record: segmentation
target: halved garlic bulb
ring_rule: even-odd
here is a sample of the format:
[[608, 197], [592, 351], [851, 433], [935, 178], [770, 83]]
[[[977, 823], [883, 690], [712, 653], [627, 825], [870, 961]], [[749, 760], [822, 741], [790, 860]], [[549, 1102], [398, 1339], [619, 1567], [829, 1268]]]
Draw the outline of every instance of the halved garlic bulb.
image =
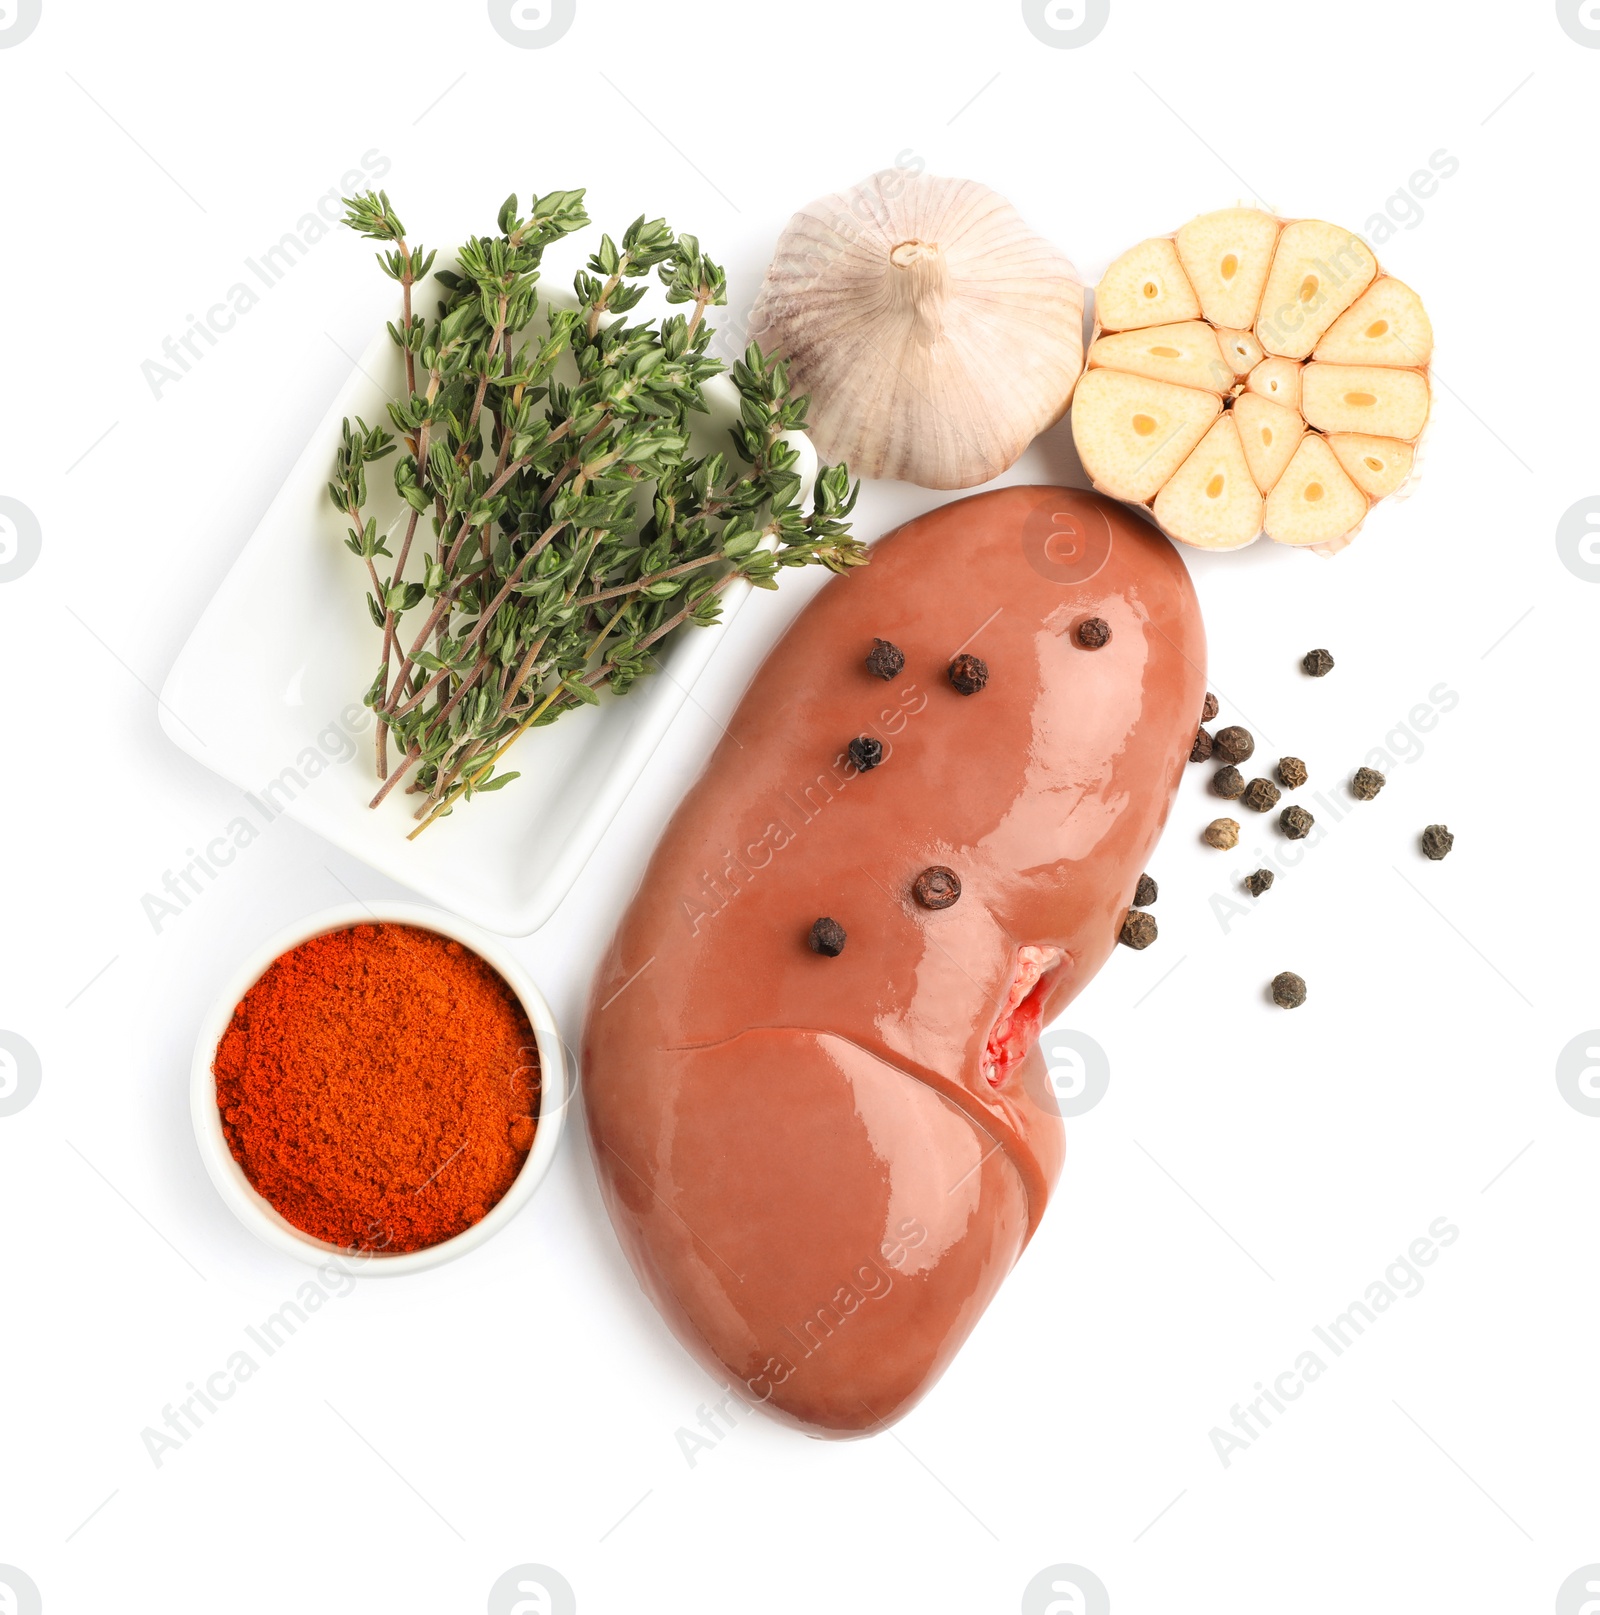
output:
[[1031, 230], [1007, 201], [977, 182], [886, 170], [844, 193], [815, 201], [793, 218], [781, 237], [751, 317], [750, 338], [787, 357], [796, 390], [812, 396], [807, 429], [825, 460], [846, 462], [856, 475], [894, 478], [944, 490], [985, 483], [1011, 465], [1038, 433], [1063, 416], [1082, 365], [1082, 286], [1069, 259]]
[[1278, 542], [1334, 554], [1349, 542], [1373, 503], [1398, 491], [1410, 475], [1430, 407], [1431, 324], [1414, 290], [1383, 273], [1362, 239], [1322, 220], [1283, 221], [1256, 209], [1236, 208], [1200, 216], [1170, 238], [1141, 242], [1112, 263], [1097, 289], [1095, 335], [1073, 405], [1073, 430], [1080, 457], [1097, 489], [1148, 506], [1161, 528], [1182, 542], [1215, 551], [1240, 548], [1264, 532]]

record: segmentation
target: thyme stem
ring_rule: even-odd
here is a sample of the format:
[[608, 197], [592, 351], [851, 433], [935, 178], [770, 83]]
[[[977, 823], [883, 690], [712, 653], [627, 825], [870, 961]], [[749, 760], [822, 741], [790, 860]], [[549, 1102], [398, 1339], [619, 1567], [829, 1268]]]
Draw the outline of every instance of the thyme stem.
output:
[[[580, 191], [551, 191], [521, 211], [514, 196], [500, 208], [497, 234], [470, 238], [433, 278], [440, 300], [431, 319], [413, 307], [436, 254], [411, 245], [385, 193], [347, 198], [347, 225], [383, 246], [378, 261], [401, 290], [401, 321], [389, 330], [405, 356], [405, 393], [387, 406], [394, 432], [346, 421], [330, 495], [351, 526], [345, 543], [367, 566], [370, 612], [381, 633], [379, 668], [366, 697], [378, 719], [376, 808], [401, 784], [422, 797], [415, 835], [473, 795], [516, 777], [495, 769], [519, 736], [610, 690], [620, 695], [655, 666], [655, 647], [675, 629], [717, 621], [723, 592], [735, 577], [772, 588], [782, 568], [818, 564], [840, 572], [866, 559], [845, 521], [856, 498], [844, 466], [824, 468], [806, 504], [788, 434], [805, 428], [806, 400], [791, 393], [785, 366], [752, 344], [731, 370], [741, 412], [724, 451], [691, 449], [690, 417], [704, 410], [703, 387], [725, 367], [710, 355], [707, 310], [726, 301], [726, 277], [691, 235], [675, 235], [662, 220], [637, 219], [617, 241], [606, 235], [575, 279], [576, 310], [548, 306], [537, 291], [544, 249], [588, 223]], [[366, 468], [398, 447], [393, 486], [411, 510], [387, 581], [377, 561], [390, 555], [367, 508]], [[653, 274], [684, 312], [653, 320], [631, 317]], [[431, 518], [432, 546], [415, 542], [423, 516]]]

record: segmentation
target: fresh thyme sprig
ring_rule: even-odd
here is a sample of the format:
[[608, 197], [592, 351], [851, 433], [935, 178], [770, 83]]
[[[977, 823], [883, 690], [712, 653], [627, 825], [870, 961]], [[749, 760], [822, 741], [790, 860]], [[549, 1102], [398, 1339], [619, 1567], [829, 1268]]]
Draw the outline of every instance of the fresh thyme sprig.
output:
[[[521, 215], [514, 195], [500, 209], [497, 235], [472, 238], [433, 279], [442, 294], [433, 320], [413, 312], [413, 289], [429, 275], [436, 254], [410, 245], [385, 192], [345, 199], [347, 226], [389, 248], [377, 260], [402, 291], [402, 319], [387, 329], [405, 357], [406, 393], [387, 406], [394, 431], [346, 420], [328, 495], [349, 524], [346, 544], [367, 566], [369, 612], [382, 637], [381, 662], [365, 698], [378, 717], [376, 807], [402, 780], [420, 799], [417, 834], [472, 794], [499, 789], [517, 774], [493, 771], [517, 737], [611, 691], [622, 694], [652, 668], [654, 648], [676, 627], [716, 622], [723, 592], [736, 577], [772, 589], [781, 568], [817, 564], [839, 573], [868, 559], [846, 522], [857, 494], [843, 465], [822, 469], [807, 509], [801, 505], [797, 453], [782, 437], [805, 426], [807, 399], [791, 394], [786, 366], [752, 344], [730, 372], [742, 404], [729, 453], [690, 454], [688, 415], [704, 411], [703, 385], [725, 367], [708, 355], [706, 309], [726, 303], [726, 277], [693, 237], [639, 217], [617, 242], [606, 235], [575, 279], [576, 310], [544, 305], [536, 292], [545, 248], [589, 224], [581, 190], [549, 192]], [[398, 449], [393, 483], [405, 506], [405, 533], [395, 554], [368, 508], [366, 468]], [[630, 325], [653, 272], [685, 313]], [[432, 544], [407, 576], [415, 534], [425, 519]]]

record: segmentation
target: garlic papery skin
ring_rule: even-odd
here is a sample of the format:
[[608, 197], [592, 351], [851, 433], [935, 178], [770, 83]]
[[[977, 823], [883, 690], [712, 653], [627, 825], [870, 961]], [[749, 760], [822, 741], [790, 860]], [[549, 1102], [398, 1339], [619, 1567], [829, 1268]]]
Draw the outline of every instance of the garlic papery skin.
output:
[[949, 275], [948, 266], [939, 245], [912, 240], [899, 243], [889, 252], [889, 262], [896, 272], [888, 277], [889, 297], [908, 310], [917, 339], [928, 346], [940, 339], [943, 332], [943, 308], [949, 297]]
[[1010, 467], [1037, 435], [1064, 415], [1082, 366], [1082, 285], [1070, 260], [1029, 228], [1009, 203], [978, 182], [890, 170], [808, 205], [783, 230], [751, 318], [750, 339], [787, 357], [796, 390], [811, 395], [807, 430], [825, 461], [845, 461], [856, 476], [895, 478], [935, 489], [966, 488], [988, 481]]

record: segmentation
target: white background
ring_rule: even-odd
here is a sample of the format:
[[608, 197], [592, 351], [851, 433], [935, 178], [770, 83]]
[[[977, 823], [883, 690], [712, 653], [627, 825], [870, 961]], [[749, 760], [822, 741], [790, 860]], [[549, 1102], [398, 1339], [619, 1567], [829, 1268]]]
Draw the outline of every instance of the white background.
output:
[[[0, 55], [2, 353], [0, 490], [37, 514], [42, 557], [0, 590], [6, 748], [0, 1024], [39, 1051], [43, 1090], [0, 1128], [0, 1561], [26, 1570], [50, 1615], [76, 1611], [482, 1611], [492, 1582], [528, 1560], [559, 1568], [585, 1611], [1013, 1611], [1043, 1566], [1087, 1565], [1123, 1611], [1550, 1610], [1566, 1577], [1600, 1558], [1595, 1359], [1600, 1123], [1562, 1100], [1556, 1055], [1600, 1018], [1594, 986], [1595, 618], [1600, 592], [1560, 564], [1557, 520], [1596, 489], [1595, 115], [1600, 55], [1567, 37], [1552, 4], [1115, 0], [1103, 34], [1076, 50], [1041, 44], [1014, 4], [581, 0], [568, 35], [543, 50], [506, 44], [477, 0], [237, 7], [46, 0], [34, 34]], [[1113, 958], [1068, 1017], [1110, 1055], [1109, 1095], [1069, 1128], [1067, 1171], [1041, 1232], [944, 1382], [892, 1435], [818, 1444], [752, 1415], [690, 1466], [677, 1435], [715, 1395], [638, 1294], [599, 1206], [581, 1129], [521, 1219], [468, 1261], [333, 1300], [182, 1449], [155, 1468], [140, 1436], [305, 1280], [236, 1225], [204, 1178], [185, 1111], [189, 1049], [200, 1013], [233, 963], [274, 928], [347, 897], [401, 894], [285, 819], [158, 935], [140, 898], [239, 811], [239, 796], [164, 741], [152, 692], [390, 298], [364, 243], [333, 233], [159, 401], [139, 369], [370, 150], [414, 239], [447, 245], [490, 224], [504, 194], [582, 184], [606, 229], [660, 212], [728, 262], [742, 310], [791, 211], [900, 158], [993, 184], [1094, 279], [1124, 247], [1242, 198], [1367, 229], [1386, 208], [1402, 219], [1378, 256], [1425, 295], [1438, 333], [1437, 403], [1423, 484], [1332, 562], [1268, 546], [1195, 561], [1225, 718], [1250, 723], [1266, 759], [1298, 753], [1327, 793], [1380, 746], [1395, 758], [1379, 800], [1353, 806], [1249, 914], [1223, 927], [1215, 905], [1278, 839], [1259, 827], [1233, 856], [1197, 843], [1217, 807], [1192, 769], [1157, 857], [1159, 944]], [[570, 899], [543, 932], [514, 945], [575, 1036], [589, 971], [659, 829], [765, 648], [821, 580], [793, 576], [750, 605]], [[1274, 1426], [1224, 1468], [1209, 1437], [1441, 1216], [1460, 1238]], [[1081, 480], [1065, 425], [1043, 437], [1007, 480]], [[942, 496], [876, 485], [858, 512], [868, 537]], [[1421, 205], [1393, 200], [1440, 150], [1460, 165]], [[1262, 999], [1282, 968], [1307, 977], [1311, 1001], [1289, 1016]], [[1424, 862], [1415, 835], [1440, 820], [1458, 836], [1448, 862]], [[1339, 661], [1320, 683], [1296, 667], [1313, 645]]]

